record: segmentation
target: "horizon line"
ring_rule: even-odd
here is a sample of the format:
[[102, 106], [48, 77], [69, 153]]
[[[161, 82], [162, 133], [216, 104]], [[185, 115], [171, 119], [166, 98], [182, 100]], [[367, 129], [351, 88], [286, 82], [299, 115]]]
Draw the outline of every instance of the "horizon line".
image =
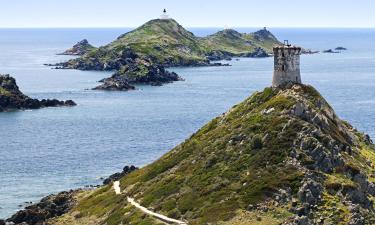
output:
[[[41, 27], [35, 26], [37, 27], [0, 27], [0, 29], [125, 29], [130, 29], [128, 28], [134, 29], [138, 27], [140, 26], [107, 26], [103, 27], [99, 26], [97, 27], [93, 26], [71, 27], [67, 26], [47, 27], [39, 26]], [[344, 27], [340, 26], [336, 27], [321, 27], [317, 26], [312, 27], [292, 26], [289, 27], [285, 26], [277, 26], [273, 27], [263, 26], [235, 26], [231, 27], [230, 25], [229, 29], [238, 28], [255, 28], [257, 29], [266, 27], [268, 29], [375, 29], [375, 27]], [[227, 29], [222, 26], [186, 26], [186, 28], [208, 28]]]

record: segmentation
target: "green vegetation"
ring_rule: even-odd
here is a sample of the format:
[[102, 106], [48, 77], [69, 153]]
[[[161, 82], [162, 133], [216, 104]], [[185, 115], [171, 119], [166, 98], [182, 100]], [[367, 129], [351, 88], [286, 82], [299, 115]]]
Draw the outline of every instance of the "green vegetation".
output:
[[5, 89], [1, 87], [0, 88], [0, 95], [8, 96], [8, 97], [12, 96], [12, 93]]
[[253, 52], [258, 48], [263, 48], [267, 53], [272, 53], [272, 47], [276, 44], [280, 43], [274, 35], [266, 30], [262, 30], [252, 33], [246, 34], [242, 34], [236, 31], [231, 29], [220, 31], [214, 34], [209, 36], [202, 39], [203, 44], [206, 45], [210, 49], [217, 51], [226, 52], [233, 55], [244, 55], [248, 53]]
[[[348, 139], [341, 142], [353, 130], [350, 126], [336, 118], [330, 107], [315, 89], [309, 86], [296, 85], [288, 89], [277, 89], [267, 88], [262, 92], [256, 93], [224, 114], [214, 119], [182, 143], [153, 163], [120, 179], [124, 195], [116, 196], [110, 186], [102, 187], [80, 201], [74, 211], [79, 213], [81, 219], [90, 217], [100, 218], [103, 224], [157, 224], [158, 221], [141, 214], [140, 211], [128, 205], [126, 196], [134, 197], [142, 205], [159, 213], [173, 218], [187, 220], [191, 225], [206, 224], [242, 224], [241, 221], [249, 222], [244, 224], [279, 224], [296, 215], [290, 210], [292, 198], [298, 199], [298, 194], [306, 177], [306, 172], [315, 173], [322, 187], [322, 197], [313, 214], [314, 219], [322, 217], [334, 224], [347, 224], [350, 219], [351, 213], [344, 202], [346, 197], [336, 194], [344, 190], [356, 190], [361, 185], [350, 175], [353, 170], [359, 171], [369, 177], [374, 173], [375, 152], [373, 146], [364, 144], [362, 134], [356, 132], [352, 141]], [[314, 161], [307, 151], [298, 150], [299, 155], [294, 158], [290, 157], [300, 144], [295, 144], [300, 137], [302, 131], [319, 127], [303, 116], [299, 117], [289, 112], [297, 105], [303, 103], [308, 105], [310, 110], [324, 116], [327, 125], [321, 125], [322, 138], [304, 137], [304, 144], [313, 150], [316, 140], [320, 146], [328, 146], [329, 140], [333, 140], [342, 145], [351, 142], [352, 153], [340, 152], [340, 158], [344, 161], [327, 174], [318, 168], [318, 161]], [[289, 200], [274, 203], [274, 196], [284, 188], [289, 189]], [[265, 211], [253, 207], [249, 210], [250, 206], [259, 205], [266, 207]], [[290, 163], [295, 159], [299, 163]], [[368, 219], [375, 215], [370, 213]]]
[[225, 30], [204, 38], [195, 37], [193, 33], [186, 30], [174, 20], [164, 20], [156, 19], [148, 22], [136, 29], [132, 31], [122, 35], [116, 40], [104, 46], [90, 51], [82, 57], [60, 64], [64, 67], [87, 70], [110, 70], [114, 69], [117, 70], [129, 62], [124, 62], [125, 58], [129, 57], [128, 52], [132, 52], [141, 58], [150, 58], [155, 63], [165, 66], [195, 66], [206, 65], [209, 63], [207, 56], [215, 55], [217, 60], [226, 56], [245, 56], [254, 52], [259, 48], [271, 54], [273, 45], [280, 43], [268, 30], [262, 30], [254, 33], [246, 34], [241, 34], [233, 30]]

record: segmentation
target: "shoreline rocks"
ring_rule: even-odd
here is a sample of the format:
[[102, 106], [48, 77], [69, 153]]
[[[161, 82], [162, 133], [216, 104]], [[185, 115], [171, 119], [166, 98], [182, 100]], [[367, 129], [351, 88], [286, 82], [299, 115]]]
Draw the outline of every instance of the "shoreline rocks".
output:
[[[80, 188], [73, 190], [67, 191], [63, 191], [56, 194], [52, 194], [47, 196], [43, 198], [37, 203], [26, 206], [25, 208], [17, 212], [7, 219], [6, 220], [0, 219], [0, 225], [14, 224], [33, 225], [45, 225], [47, 220], [60, 216], [66, 213], [76, 205], [75, 195], [87, 189]], [[116, 180], [118, 180], [122, 177], [134, 171], [140, 169], [132, 165], [130, 166], [125, 166], [121, 172], [115, 173], [111, 175], [103, 181], [103, 185], [96, 185], [91, 187], [95, 188], [107, 185]]]
[[259, 48], [256, 48], [254, 52], [250, 52], [245, 54], [242, 54], [241, 57], [258, 58], [263, 58], [270, 57], [270, 53], [269, 55], [263, 48], [257, 47]]
[[40, 202], [33, 205], [28, 206], [24, 209], [19, 211], [13, 215], [8, 219], [5, 220], [6, 223], [20, 224], [33, 225], [38, 225], [45, 224], [44, 222], [49, 219], [62, 215], [67, 212], [74, 207], [75, 203], [74, 195], [82, 189], [78, 189], [76, 190], [64, 191], [57, 194], [50, 195], [42, 198]]
[[75, 106], [76, 104], [74, 101], [70, 100], [65, 101], [61, 101], [56, 99], [44, 99], [40, 100], [31, 98], [23, 94], [19, 89], [14, 78], [9, 75], [0, 75], [0, 112], [17, 110], [36, 109], [47, 107], [71, 106]]

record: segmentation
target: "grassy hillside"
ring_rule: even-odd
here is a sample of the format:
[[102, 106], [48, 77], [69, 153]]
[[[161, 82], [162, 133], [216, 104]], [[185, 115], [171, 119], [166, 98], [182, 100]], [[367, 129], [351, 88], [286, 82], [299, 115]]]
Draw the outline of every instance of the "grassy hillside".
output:
[[232, 29], [225, 29], [227, 30], [220, 31], [201, 40], [210, 49], [216, 51], [226, 52], [229, 54], [241, 56], [242, 55], [253, 52], [258, 48], [262, 48], [267, 52], [271, 54], [273, 45], [280, 43], [274, 35], [267, 30], [263, 29], [253, 33], [245, 34], [240, 33]]
[[325, 222], [329, 224], [375, 224], [374, 204], [375, 188], [375, 154], [374, 147], [369, 137], [360, 133], [345, 122], [339, 119], [328, 104], [315, 89], [309, 86], [295, 85], [288, 88], [278, 89], [267, 88], [262, 92], [258, 92], [207, 124], [185, 141], [153, 163], [121, 178], [122, 195], [115, 195], [111, 185], [107, 185], [80, 198], [76, 207], [64, 216], [53, 220], [54, 224], [162, 224], [129, 205], [126, 200], [126, 196], [132, 196], [145, 207], [173, 218], [186, 220], [191, 224], [279, 224], [285, 222], [292, 224], [307, 222], [314, 224]]
[[272, 45], [280, 43], [268, 30], [263, 30], [253, 33], [245, 34], [241, 34], [233, 30], [225, 30], [204, 38], [199, 38], [185, 29], [173, 19], [167, 20], [156, 19], [148, 22], [136, 29], [132, 31], [122, 35], [116, 40], [106, 45], [94, 50], [81, 57], [59, 65], [65, 68], [71, 68], [87, 70], [117, 70], [124, 65], [128, 64], [129, 52], [141, 58], [146, 57], [150, 58], [155, 63], [165, 66], [191, 66], [208, 65], [209, 63], [207, 56], [216, 55], [219, 51], [221, 55], [240, 56], [245, 56], [255, 52], [259, 48], [269, 53], [272, 51]]

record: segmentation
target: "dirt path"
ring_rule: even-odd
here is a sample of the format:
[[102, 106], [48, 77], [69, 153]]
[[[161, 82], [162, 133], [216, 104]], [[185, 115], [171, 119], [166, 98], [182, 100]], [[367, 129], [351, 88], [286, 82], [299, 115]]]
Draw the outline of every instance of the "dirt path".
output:
[[[160, 220], [167, 223], [172, 223], [182, 225], [187, 225], [187, 222], [182, 221], [171, 218], [168, 217], [151, 211], [137, 203], [133, 198], [127, 197], [127, 200], [130, 204], [139, 209], [143, 212]], [[117, 195], [121, 194], [120, 181], [115, 181], [113, 184], [113, 188], [116, 194]]]

